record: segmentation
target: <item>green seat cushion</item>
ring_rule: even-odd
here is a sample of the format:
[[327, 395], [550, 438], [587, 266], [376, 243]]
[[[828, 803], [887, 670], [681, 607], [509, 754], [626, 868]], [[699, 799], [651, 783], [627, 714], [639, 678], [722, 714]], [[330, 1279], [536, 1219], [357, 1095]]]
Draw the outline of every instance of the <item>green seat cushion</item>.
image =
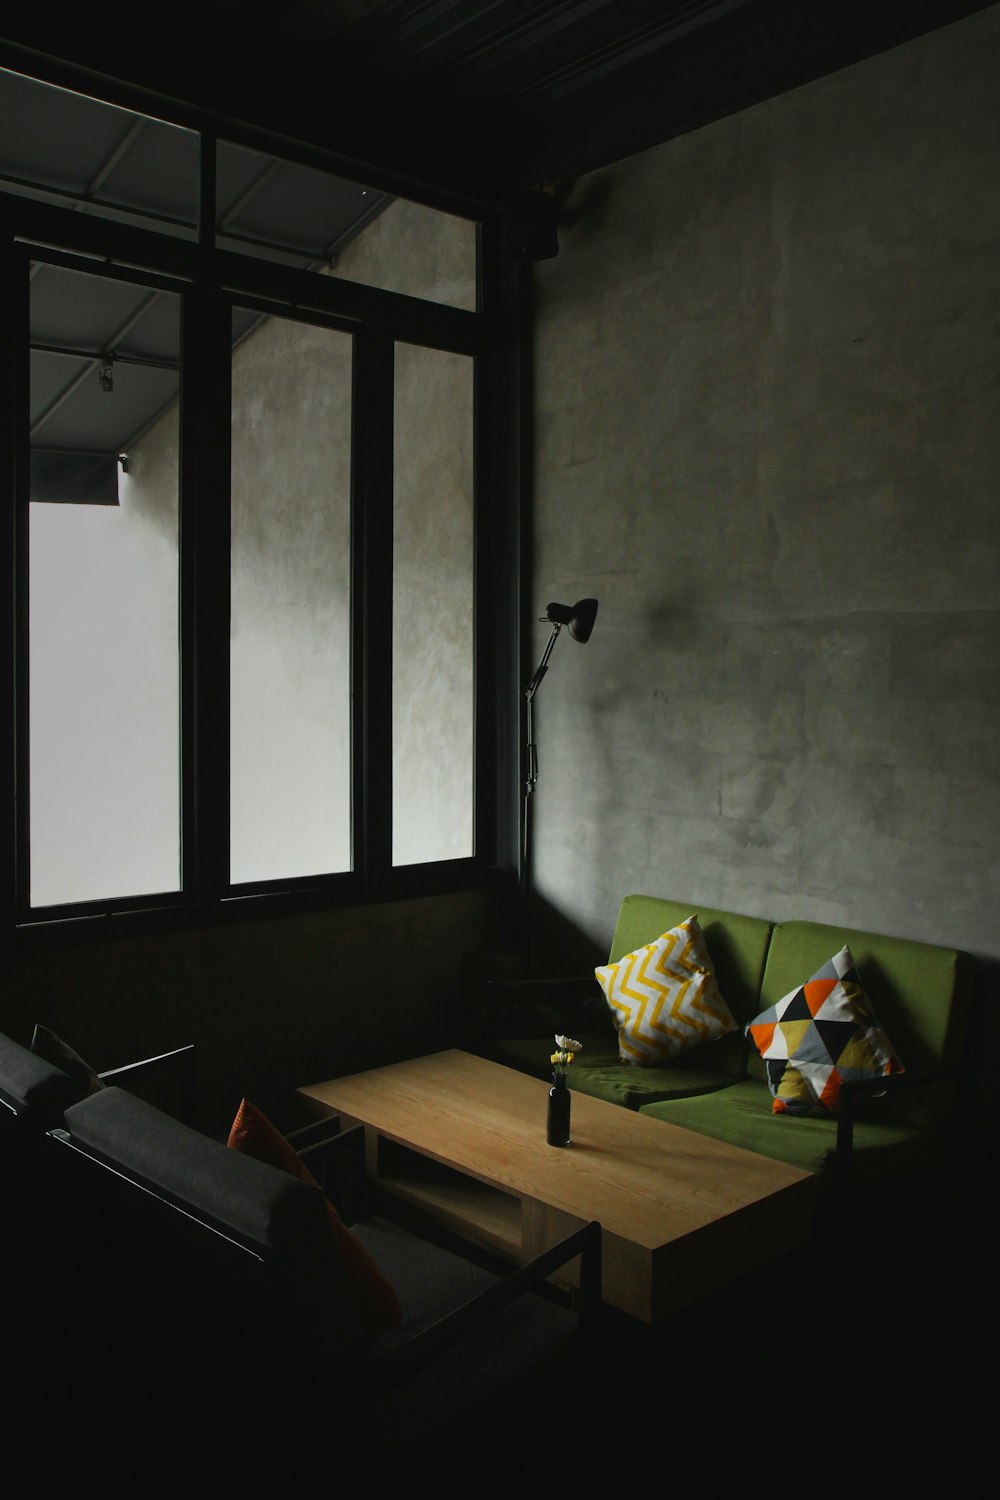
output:
[[[741, 1027], [759, 1011], [759, 991], [771, 930], [770, 922], [688, 902], [631, 894], [622, 901], [609, 954], [609, 964], [653, 941], [692, 915], [697, 915], [723, 997]], [[609, 1007], [603, 1029], [574, 1033], [583, 1045], [568, 1074], [571, 1089], [632, 1108], [654, 1101], [700, 1094], [715, 1090], [745, 1075], [748, 1046], [742, 1030], [697, 1047], [666, 1064], [646, 1068], [621, 1062], [617, 1038]], [[543, 1079], [551, 1077], [549, 1037], [491, 1039], [487, 1053], [493, 1060]]]
[[634, 1109], [659, 1101], [702, 1094], [725, 1088], [733, 1082], [732, 1074], [707, 1066], [706, 1054], [715, 1055], [714, 1044], [708, 1044], [691, 1055], [687, 1054], [662, 1065], [638, 1067], [620, 1062], [616, 1047], [600, 1055], [589, 1055], [586, 1062], [579, 1056], [569, 1071], [570, 1086], [573, 1091]]
[[[578, 1038], [583, 1046], [566, 1072], [570, 1090], [634, 1109], [646, 1103], [722, 1088], [732, 1082], [733, 1074], [723, 1068], [709, 1066], [729, 1037], [694, 1050], [662, 1066], [640, 1067], [620, 1062], [616, 1037], [604, 1033], [587, 1033]], [[492, 1060], [545, 1080], [552, 1079], [549, 1041], [534, 1038], [501, 1040], [490, 1044], [489, 1055]]]
[[[551, 1080], [552, 1072], [551, 1056], [554, 1045], [554, 1036], [547, 1034], [543, 1037], [494, 1039], [490, 1041], [486, 1055], [493, 1061], [540, 1079]], [[593, 1038], [589, 1033], [578, 1037], [589, 1056], [593, 1043], [607, 1049], [608, 1039], [604, 1034]], [[577, 1065], [575, 1061], [569, 1071], [573, 1071]]]
[[[641, 1113], [730, 1143], [813, 1173], [823, 1189], [832, 1179], [836, 1160], [837, 1120], [833, 1117], [775, 1115], [772, 1111], [772, 1097], [766, 1082], [749, 1078], [710, 1095], [674, 1099], [642, 1106]], [[895, 1121], [862, 1119], [855, 1122], [852, 1165], [855, 1183], [859, 1186], [906, 1172], [936, 1165], [941, 1156], [941, 1137], [937, 1131], [923, 1131]]]

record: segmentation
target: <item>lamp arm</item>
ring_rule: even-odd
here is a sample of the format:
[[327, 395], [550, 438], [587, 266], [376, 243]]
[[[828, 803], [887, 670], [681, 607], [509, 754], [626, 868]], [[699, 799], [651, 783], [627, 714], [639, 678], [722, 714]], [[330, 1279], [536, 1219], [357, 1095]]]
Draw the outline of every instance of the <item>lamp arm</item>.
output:
[[529, 706], [547, 670], [548, 661], [557, 638], [562, 628], [560, 623], [554, 623], [550, 637], [538, 666], [524, 693]]
[[561, 623], [554, 623], [552, 631], [539, 664], [525, 692], [526, 708], [526, 773], [525, 796], [530, 796], [537, 780], [537, 753], [533, 731], [533, 698], [547, 670], [549, 658], [561, 628]]

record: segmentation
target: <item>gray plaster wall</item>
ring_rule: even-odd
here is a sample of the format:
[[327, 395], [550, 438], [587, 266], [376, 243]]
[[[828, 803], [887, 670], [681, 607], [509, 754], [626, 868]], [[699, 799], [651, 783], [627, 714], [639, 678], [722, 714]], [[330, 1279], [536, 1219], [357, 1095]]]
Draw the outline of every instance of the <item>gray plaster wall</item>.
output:
[[[1000, 235], [1000, 6], [576, 182], [563, 205], [559, 257], [536, 266], [536, 451], [533, 616], [550, 600], [600, 599], [596, 630], [585, 648], [561, 638], [534, 709], [540, 780], [535, 795], [536, 968], [555, 961], [549, 939], [605, 953], [622, 895], [641, 891], [783, 920], [800, 917], [927, 939], [999, 957], [998, 587], [1000, 416], [997, 326]], [[536, 660], [547, 628], [534, 625]]]

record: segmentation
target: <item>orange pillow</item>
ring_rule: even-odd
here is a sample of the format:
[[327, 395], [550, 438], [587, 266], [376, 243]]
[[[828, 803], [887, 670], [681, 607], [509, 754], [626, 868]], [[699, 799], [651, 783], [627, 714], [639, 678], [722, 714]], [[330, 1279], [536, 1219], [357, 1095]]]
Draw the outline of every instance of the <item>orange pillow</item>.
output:
[[[373, 1338], [400, 1325], [401, 1309], [395, 1292], [366, 1248], [343, 1222], [332, 1203], [326, 1199], [328, 1218], [345, 1273], [356, 1296], [356, 1310], [366, 1332]], [[232, 1125], [227, 1144], [232, 1148], [282, 1170], [313, 1186], [320, 1186], [292, 1146], [261, 1111], [244, 1098]]]

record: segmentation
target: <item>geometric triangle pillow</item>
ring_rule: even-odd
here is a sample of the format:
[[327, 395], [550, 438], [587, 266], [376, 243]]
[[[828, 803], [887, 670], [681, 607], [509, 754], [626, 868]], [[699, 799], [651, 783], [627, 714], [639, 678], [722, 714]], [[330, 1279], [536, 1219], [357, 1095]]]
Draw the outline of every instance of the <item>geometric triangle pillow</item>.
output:
[[612, 963], [596, 968], [594, 973], [604, 992], [618, 1035], [620, 1061], [641, 1066], [657, 1065], [693, 1047], [739, 1029], [718, 987], [713, 967], [696, 915], [692, 916], [654, 941]]
[[842, 1082], [904, 1072], [859, 980], [850, 950], [846, 946], [802, 985], [753, 1019], [745, 1029], [764, 1060], [775, 1114], [803, 1115], [815, 1110], [835, 1114]]

